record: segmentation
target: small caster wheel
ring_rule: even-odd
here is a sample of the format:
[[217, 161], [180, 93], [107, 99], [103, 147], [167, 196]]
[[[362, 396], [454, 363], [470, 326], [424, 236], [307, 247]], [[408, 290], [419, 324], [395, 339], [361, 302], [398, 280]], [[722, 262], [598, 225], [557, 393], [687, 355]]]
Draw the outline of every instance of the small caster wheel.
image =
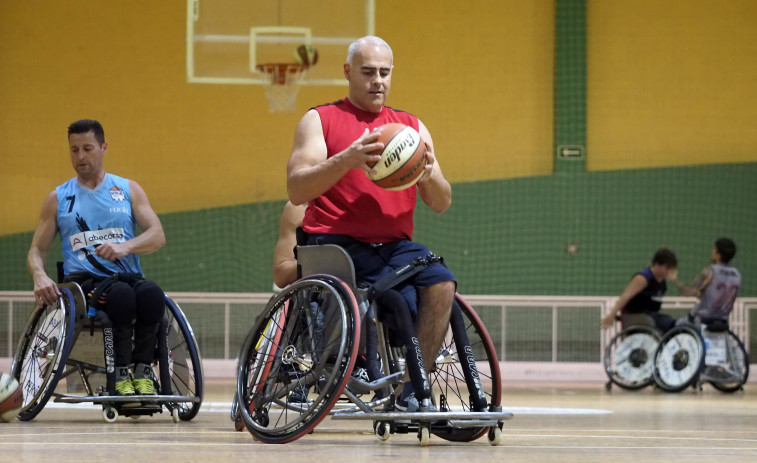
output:
[[390, 424], [387, 422], [378, 421], [374, 423], [374, 432], [377, 437], [380, 441], [386, 441], [390, 438], [391, 432]]
[[609, 381], [605, 384], [605, 388], [607, 392], [611, 391], [612, 387], [612, 383], [613, 382]]
[[234, 418], [234, 429], [239, 432], [244, 431], [246, 426], [245, 426], [241, 413], [237, 412]]
[[128, 417], [134, 420], [138, 420], [140, 417], [140, 415], [131, 415]]
[[501, 440], [501, 436], [502, 432], [499, 426], [490, 427], [487, 435], [487, 439], [490, 445], [495, 446], [499, 445]]
[[115, 408], [111, 407], [107, 407], [103, 408], [103, 416], [104, 420], [108, 423], [115, 423], [118, 417], [118, 412]]
[[174, 423], [178, 423], [179, 421], [179, 412], [178, 408], [173, 408], [171, 412], [172, 419]]
[[421, 447], [425, 447], [427, 446], [429, 442], [430, 432], [428, 427], [422, 426], [424, 427], [419, 428], [418, 435], [419, 442]]

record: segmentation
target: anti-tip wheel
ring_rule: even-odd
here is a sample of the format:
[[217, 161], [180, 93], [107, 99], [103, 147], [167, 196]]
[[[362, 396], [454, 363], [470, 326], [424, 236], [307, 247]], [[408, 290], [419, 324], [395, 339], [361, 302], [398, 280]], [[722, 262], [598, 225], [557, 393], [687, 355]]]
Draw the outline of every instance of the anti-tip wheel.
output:
[[174, 423], [178, 423], [179, 421], [179, 412], [178, 408], [173, 408], [171, 412], [172, 419]]
[[104, 408], [103, 409], [103, 416], [104, 420], [108, 423], [113, 423], [117, 421], [118, 416], [118, 412], [115, 408], [111, 407], [106, 407]]
[[384, 441], [389, 440], [391, 433], [390, 428], [390, 424], [387, 422], [378, 421], [374, 423], [374, 430], [375, 434], [379, 440]]
[[490, 445], [495, 446], [499, 445], [501, 438], [502, 432], [500, 426], [494, 426], [489, 429], [487, 436], [488, 441]]

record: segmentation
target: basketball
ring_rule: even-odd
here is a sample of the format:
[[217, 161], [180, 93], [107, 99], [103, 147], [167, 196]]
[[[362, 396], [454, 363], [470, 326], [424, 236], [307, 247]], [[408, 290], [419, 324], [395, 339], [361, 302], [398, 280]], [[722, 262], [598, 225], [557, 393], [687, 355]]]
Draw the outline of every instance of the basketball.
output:
[[303, 44], [298, 47], [295, 51], [294, 56], [296, 63], [304, 65], [306, 67], [308, 67], [316, 64], [318, 60], [318, 53], [316, 49], [311, 45], [307, 45]]
[[410, 187], [416, 183], [423, 175], [426, 162], [426, 145], [419, 133], [411, 127], [398, 123], [389, 123], [376, 128], [380, 133], [378, 141], [384, 143], [384, 148], [381, 153], [381, 160], [371, 166], [377, 173], [373, 175], [368, 174], [369, 178], [377, 185], [388, 190], [402, 190]]
[[10, 375], [5, 373], [0, 373], [0, 422], [9, 422], [15, 419], [23, 405], [23, 394], [16, 379]]

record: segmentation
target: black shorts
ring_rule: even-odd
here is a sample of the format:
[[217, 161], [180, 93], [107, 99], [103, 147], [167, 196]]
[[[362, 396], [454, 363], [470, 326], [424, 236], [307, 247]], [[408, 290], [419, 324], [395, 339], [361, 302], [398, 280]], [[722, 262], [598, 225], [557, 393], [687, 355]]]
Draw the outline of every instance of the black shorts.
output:
[[[388, 243], [378, 244], [364, 243], [343, 235], [314, 234], [309, 236], [308, 244], [336, 244], [341, 246], [351, 255], [358, 283], [373, 284], [382, 277], [408, 264], [417, 257], [425, 257], [431, 254], [428, 248], [418, 243], [408, 240], [402, 240]], [[456, 281], [454, 274], [441, 262], [428, 266], [412, 277], [398, 285], [395, 289], [399, 291], [407, 301], [412, 312], [417, 314], [418, 302], [417, 289], [423, 289], [444, 281]]]

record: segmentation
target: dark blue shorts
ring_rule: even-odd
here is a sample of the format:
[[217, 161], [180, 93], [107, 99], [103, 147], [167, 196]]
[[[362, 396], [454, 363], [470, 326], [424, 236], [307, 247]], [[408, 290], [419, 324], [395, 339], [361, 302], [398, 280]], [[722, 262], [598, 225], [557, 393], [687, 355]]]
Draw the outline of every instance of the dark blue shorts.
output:
[[[308, 244], [336, 244], [342, 246], [351, 256], [355, 270], [358, 283], [371, 284], [376, 282], [383, 276], [408, 264], [417, 257], [425, 257], [431, 254], [428, 248], [418, 243], [408, 240], [403, 240], [379, 245], [361, 242], [343, 235], [318, 234], [309, 236]], [[454, 274], [442, 263], [436, 263], [427, 267], [395, 288], [402, 294], [407, 301], [413, 314], [417, 313], [418, 303], [417, 289], [423, 289], [444, 281], [456, 281]]]

